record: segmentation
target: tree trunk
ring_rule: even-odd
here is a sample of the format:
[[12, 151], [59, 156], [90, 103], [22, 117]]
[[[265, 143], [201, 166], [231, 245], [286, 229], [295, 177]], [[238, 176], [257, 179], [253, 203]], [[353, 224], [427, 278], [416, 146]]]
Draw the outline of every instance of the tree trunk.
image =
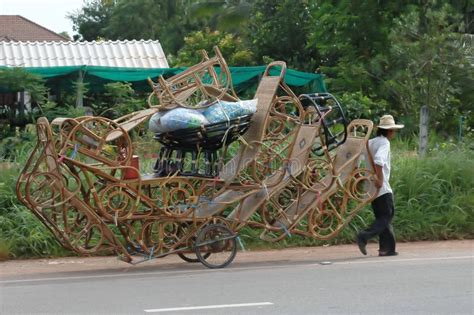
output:
[[426, 105], [421, 107], [420, 112], [420, 132], [419, 155], [420, 157], [424, 157], [426, 153], [428, 142], [428, 128], [429, 114], [428, 105], [427, 107]]
[[84, 71], [80, 70], [76, 86], [76, 108], [82, 108], [83, 106], [83, 99], [84, 95], [83, 81], [84, 77], [83, 72]]

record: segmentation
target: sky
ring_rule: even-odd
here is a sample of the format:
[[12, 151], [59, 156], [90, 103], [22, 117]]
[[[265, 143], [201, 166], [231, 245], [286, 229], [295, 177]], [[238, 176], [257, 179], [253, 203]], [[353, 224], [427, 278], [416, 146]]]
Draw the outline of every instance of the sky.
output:
[[72, 37], [74, 33], [72, 29], [72, 22], [65, 15], [81, 8], [84, 0], [0, 0], [0, 15], [20, 15], [32, 21], [57, 33], [65, 31]]

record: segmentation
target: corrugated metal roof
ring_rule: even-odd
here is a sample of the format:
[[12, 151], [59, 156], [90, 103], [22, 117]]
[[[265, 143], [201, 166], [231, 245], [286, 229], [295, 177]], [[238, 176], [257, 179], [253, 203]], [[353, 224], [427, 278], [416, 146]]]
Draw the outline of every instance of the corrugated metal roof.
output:
[[86, 65], [91, 66], [122, 67], [133, 68], [169, 68], [167, 60], [159, 41], [155, 40], [137, 40], [126, 41], [80, 42], [0, 42], [0, 66], [37, 67], [70, 66]]

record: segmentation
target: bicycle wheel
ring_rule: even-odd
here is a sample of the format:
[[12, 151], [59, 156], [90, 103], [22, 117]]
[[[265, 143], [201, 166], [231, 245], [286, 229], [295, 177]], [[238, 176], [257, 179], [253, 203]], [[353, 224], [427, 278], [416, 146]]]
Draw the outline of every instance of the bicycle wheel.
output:
[[235, 234], [226, 226], [222, 224], [210, 224], [200, 230], [197, 236], [195, 246], [196, 255], [200, 262], [205, 266], [212, 269], [219, 268], [223, 268], [230, 264], [236, 256], [237, 250], [236, 234]]
[[[191, 253], [178, 253], [178, 256], [183, 260], [189, 263], [196, 263], [201, 261], [196, 257], [196, 256]], [[205, 253], [203, 256], [204, 259], [206, 259], [212, 254], [210, 253]]]

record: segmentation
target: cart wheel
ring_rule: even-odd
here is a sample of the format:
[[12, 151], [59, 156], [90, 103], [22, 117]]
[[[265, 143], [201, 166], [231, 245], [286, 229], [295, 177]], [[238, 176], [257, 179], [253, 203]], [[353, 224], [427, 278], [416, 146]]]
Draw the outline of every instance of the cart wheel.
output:
[[[178, 256], [183, 260], [189, 263], [196, 263], [201, 261], [194, 255], [190, 253], [178, 253]], [[211, 254], [209, 251], [207, 254], [206, 252], [203, 256], [204, 259], [207, 259]]]
[[206, 226], [201, 230], [199, 232], [196, 239], [195, 247], [196, 255], [200, 262], [207, 267], [212, 269], [217, 268], [223, 268], [230, 264], [236, 256], [237, 250], [236, 234], [233, 233], [227, 226], [220, 224], [211, 224]]

